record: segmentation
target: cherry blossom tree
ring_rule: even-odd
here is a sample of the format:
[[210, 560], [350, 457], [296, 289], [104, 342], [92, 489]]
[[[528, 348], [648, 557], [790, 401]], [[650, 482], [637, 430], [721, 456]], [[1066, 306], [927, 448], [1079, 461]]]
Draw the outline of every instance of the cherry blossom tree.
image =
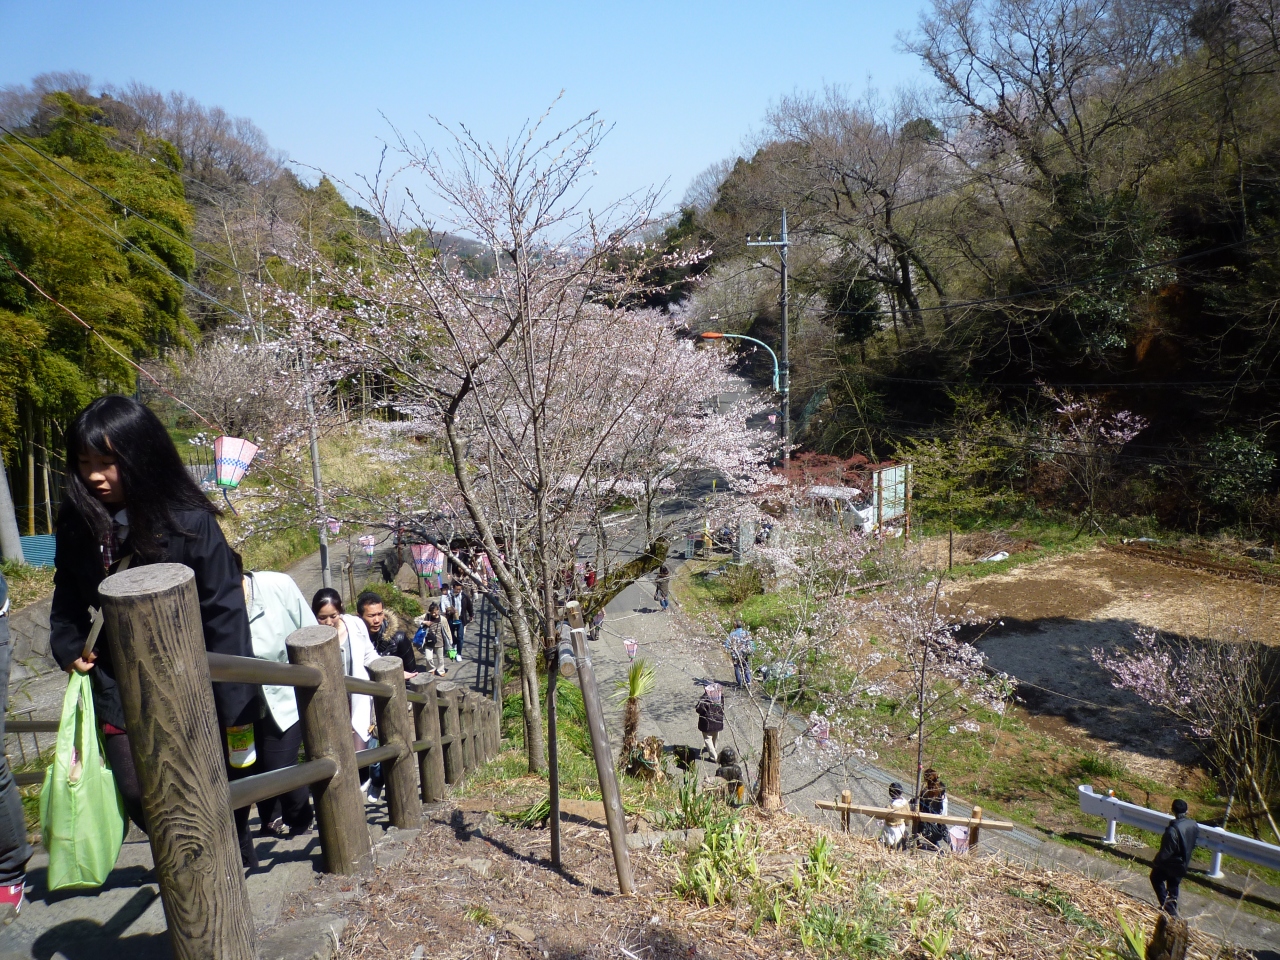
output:
[[[754, 664], [764, 681], [751, 684], [750, 698], [763, 726], [787, 731], [799, 757], [814, 747], [832, 761], [870, 762], [895, 734], [877, 707], [886, 700], [908, 706], [921, 761], [926, 741], [960, 726], [976, 732], [978, 715], [985, 709], [1001, 715], [1014, 688], [1010, 677], [988, 670], [984, 654], [958, 636], [961, 620], [940, 603], [943, 593], [911, 550], [885, 549], [882, 544], [823, 512], [800, 473], [807, 465], [793, 466], [788, 479], [766, 490], [754, 504], [773, 524], [767, 543], [758, 549], [758, 559], [787, 612], [753, 634], [757, 647]], [[762, 771], [762, 783], [779, 779]]]
[[1135, 648], [1093, 649], [1092, 659], [1111, 675], [1113, 687], [1133, 693], [1149, 705], [1167, 712], [1176, 720], [1226, 786], [1230, 797], [1239, 795], [1251, 809], [1256, 799], [1278, 840], [1280, 835], [1266, 799], [1273, 794], [1280, 776], [1280, 759], [1270, 734], [1280, 716], [1276, 662], [1263, 645], [1251, 641], [1242, 630], [1230, 630], [1234, 637], [1188, 640], [1165, 636], [1152, 627], [1139, 627], [1135, 632]]
[[1054, 406], [1056, 418], [1049, 426], [1045, 455], [1062, 466], [1085, 500], [1086, 509], [1081, 521], [1081, 530], [1090, 523], [1096, 526], [1095, 509], [1097, 499], [1107, 481], [1111, 478], [1125, 444], [1137, 437], [1149, 424], [1144, 418], [1127, 410], [1107, 412], [1096, 397], [1080, 397], [1068, 392], [1045, 387], [1044, 394]]
[[[554, 645], [556, 583], [603, 510], [643, 490], [649, 543], [643, 552], [657, 564], [665, 553], [653, 507], [666, 483], [694, 466], [720, 467], [731, 485], [750, 490], [762, 474], [763, 446], [745, 424], [745, 410], [719, 413], [710, 402], [729, 382], [726, 362], [683, 341], [670, 317], [630, 307], [657, 255], [636, 239], [651, 221], [654, 196], [644, 193], [595, 212], [585, 205], [584, 181], [605, 129], [594, 117], [547, 134], [545, 116], [503, 146], [482, 143], [464, 128], [454, 134], [452, 152], [444, 157], [401, 138], [402, 169], [427, 182], [442, 219], [430, 220], [414, 190], [403, 191], [399, 175], [371, 182], [362, 200], [379, 220], [385, 240], [364, 264], [338, 268], [302, 245], [287, 253], [296, 274], [315, 278], [306, 291], [275, 290], [275, 303], [296, 349], [312, 357], [320, 377], [333, 382], [365, 372], [385, 387], [387, 421], [368, 424], [371, 459], [394, 462], [395, 479], [372, 490], [346, 489], [334, 494], [352, 518], [431, 534], [460, 531], [482, 543], [519, 651], [529, 768], [545, 766], [536, 666], [538, 636], [544, 649]], [[442, 227], [475, 237], [494, 258], [486, 265], [442, 251]]]

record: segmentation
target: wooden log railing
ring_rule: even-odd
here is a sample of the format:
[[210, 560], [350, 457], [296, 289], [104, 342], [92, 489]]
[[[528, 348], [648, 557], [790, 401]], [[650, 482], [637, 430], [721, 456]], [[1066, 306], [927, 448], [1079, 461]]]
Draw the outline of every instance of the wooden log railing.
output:
[[[422, 818], [422, 803], [439, 801], [472, 770], [492, 759], [500, 749], [500, 703], [432, 677], [415, 677], [406, 693], [401, 659], [382, 657], [369, 664], [370, 681], [345, 676], [336, 629], [320, 626], [299, 629], [286, 640], [289, 663], [206, 653], [193, 572], [178, 564], [151, 564], [108, 577], [101, 585], [107, 640], [117, 672], [174, 957], [183, 960], [250, 960], [254, 955], [252, 923], [232, 811], [306, 785], [312, 789], [322, 856], [327, 872], [350, 874], [372, 867], [371, 845], [359, 770], [377, 762], [383, 764], [389, 820], [396, 827], [416, 826]], [[212, 693], [214, 681], [295, 687], [307, 760], [290, 767], [229, 782]], [[381, 746], [356, 752], [349, 717], [349, 696], [355, 694], [373, 696]], [[57, 732], [57, 721], [8, 720], [6, 733]], [[16, 774], [19, 784], [41, 784], [43, 772]]]
[[1009, 821], [984, 819], [981, 806], [974, 806], [971, 817], [925, 813], [910, 809], [898, 809], [851, 803], [851, 791], [843, 791], [840, 801], [815, 801], [816, 809], [840, 812], [842, 820], [842, 829], [847, 833], [850, 829], [850, 814], [857, 814], [877, 820], [893, 819], [907, 821], [917, 824], [924, 822], [946, 825], [966, 826], [969, 830], [968, 849], [973, 850], [979, 843], [981, 830], [1011, 831], [1015, 829], [1015, 824]]

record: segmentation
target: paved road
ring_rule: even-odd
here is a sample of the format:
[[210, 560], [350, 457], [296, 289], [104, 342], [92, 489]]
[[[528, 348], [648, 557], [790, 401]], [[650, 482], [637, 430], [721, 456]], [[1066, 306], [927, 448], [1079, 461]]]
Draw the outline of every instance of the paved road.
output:
[[[733, 688], [733, 669], [726, 653], [714, 642], [690, 643], [688, 636], [699, 633], [676, 607], [663, 613], [654, 598], [652, 578], [626, 588], [608, 606], [600, 641], [592, 645], [592, 657], [604, 694], [625, 676], [629, 663], [622, 640], [629, 636], [640, 642], [637, 656], [650, 659], [658, 673], [654, 690], [641, 704], [640, 736], [659, 735], [665, 743], [702, 747], [694, 706], [706, 682], [713, 680], [726, 685], [726, 726], [719, 745], [733, 745], [747, 760], [752, 773], [757, 769], [762, 737], [762, 714], [748, 695]], [[793, 723], [784, 737], [782, 780], [784, 803], [789, 812], [839, 828], [837, 815], [815, 809], [814, 801], [837, 799], [843, 790], [850, 790], [856, 803], [883, 805], [887, 800], [887, 785], [895, 779], [907, 785], [914, 778], [868, 765], [856, 765], [825, 754], [802, 736], [803, 726]], [[1018, 828], [1011, 833], [983, 832], [983, 852], [1057, 870], [1072, 870], [1114, 885], [1155, 906], [1146, 875]], [[1280, 926], [1243, 912], [1224, 899], [1203, 896], [1184, 888], [1181, 901], [1184, 913], [1198, 929], [1256, 951], [1260, 960], [1280, 960]], [[611, 738], [615, 745], [621, 741], [622, 708], [614, 703], [609, 710]], [[953, 813], [967, 815], [972, 807], [956, 797], [950, 803]], [[877, 827], [865, 818], [856, 817], [857, 827], [874, 835]], [[711, 775], [712, 765], [701, 762], [701, 775]]]

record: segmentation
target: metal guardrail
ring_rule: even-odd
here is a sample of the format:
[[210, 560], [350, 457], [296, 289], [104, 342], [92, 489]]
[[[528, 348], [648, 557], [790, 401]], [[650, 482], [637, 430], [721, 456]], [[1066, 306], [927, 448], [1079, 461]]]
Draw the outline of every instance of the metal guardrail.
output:
[[[1105, 818], [1108, 822], [1107, 832], [1103, 842], [1109, 845], [1116, 844], [1116, 824], [1121, 823], [1160, 834], [1175, 817], [1145, 807], [1120, 800], [1113, 795], [1096, 793], [1090, 785], [1078, 785], [1079, 807], [1084, 813]], [[1214, 878], [1222, 878], [1221, 859], [1223, 854], [1280, 871], [1280, 847], [1200, 823], [1198, 845], [1212, 851], [1213, 857], [1208, 876]]]

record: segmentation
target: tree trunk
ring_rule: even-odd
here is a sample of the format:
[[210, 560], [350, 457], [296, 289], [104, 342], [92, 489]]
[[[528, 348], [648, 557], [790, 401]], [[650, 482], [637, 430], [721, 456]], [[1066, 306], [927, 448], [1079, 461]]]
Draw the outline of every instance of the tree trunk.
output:
[[778, 727], [765, 727], [759, 771], [759, 794], [758, 801], [761, 808], [766, 811], [776, 811], [782, 808], [780, 776], [780, 740]]
[[1189, 932], [1187, 922], [1160, 912], [1152, 938], [1146, 949], [1147, 960], [1185, 960], [1189, 939]]
[[15, 509], [2, 455], [0, 457], [0, 554], [5, 559], [14, 561], [20, 564], [25, 564]]

